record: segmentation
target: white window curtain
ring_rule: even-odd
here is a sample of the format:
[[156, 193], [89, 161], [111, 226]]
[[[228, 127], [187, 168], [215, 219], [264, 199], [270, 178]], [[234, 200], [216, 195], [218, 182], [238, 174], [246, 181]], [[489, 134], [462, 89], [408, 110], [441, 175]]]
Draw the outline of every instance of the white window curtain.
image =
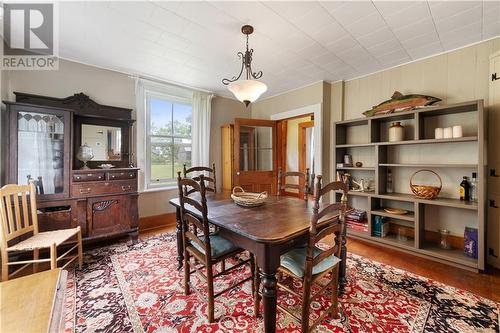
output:
[[192, 129], [192, 166], [210, 166], [209, 147], [210, 149], [211, 105], [211, 101], [214, 95], [195, 91], [193, 95], [192, 112], [193, 110]]

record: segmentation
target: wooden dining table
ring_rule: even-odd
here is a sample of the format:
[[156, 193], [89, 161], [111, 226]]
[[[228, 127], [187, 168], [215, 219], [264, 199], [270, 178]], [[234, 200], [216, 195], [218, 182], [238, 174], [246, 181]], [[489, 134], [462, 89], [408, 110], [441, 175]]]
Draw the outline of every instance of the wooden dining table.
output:
[[[269, 196], [264, 205], [252, 208], [246, 208], [236, 205], [230, 197], [230, 192], [214, 193], [207, 194], [208, 218], [209, 222], [217, 227], [220, 235], [252, 253], [256, 256], [258, 266], [261, 271], [263, 312], [265, 332], [275, 332], [276, 328], [277, 298], [277, 284], [276, 273], [280, 263], [280, 256], [291, 249], [307, 242], [310, 220], [312, 213], [313, 202], [287, 196]], [[180, 218], [180, 206], [178, 197], [170, 200], [171, 204], [176, 207], [177, 215], [177, 231], [178, 267], [181, 268], [183, 264], [183, 242]], [[341, 258], [342, 258], [339, 276], [339, 289], [341, 293], [346, 282], [345, 274], [346, 244], [343, 236]], [[331, 215], [328, 219], [337, 219], [339, 215]], [[197, 212], [185, 207], [193, 213]]]

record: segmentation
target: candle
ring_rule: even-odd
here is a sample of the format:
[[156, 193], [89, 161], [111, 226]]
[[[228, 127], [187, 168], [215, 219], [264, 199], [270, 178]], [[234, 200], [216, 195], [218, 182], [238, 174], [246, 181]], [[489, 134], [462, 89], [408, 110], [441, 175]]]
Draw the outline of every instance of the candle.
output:
[[436, 128], [435, 131], [435, 139], [443, 139], [443, 128]]
[[463, 135], [463, 131], [462, 126], [453, 126], [453, 138], [461, 138]]
[[445, 139], [449, 139], [453, 137], [453, 132], [452, 127], [446, 127], [448, 128], [444, 128], [443, 133], [443, 138]]

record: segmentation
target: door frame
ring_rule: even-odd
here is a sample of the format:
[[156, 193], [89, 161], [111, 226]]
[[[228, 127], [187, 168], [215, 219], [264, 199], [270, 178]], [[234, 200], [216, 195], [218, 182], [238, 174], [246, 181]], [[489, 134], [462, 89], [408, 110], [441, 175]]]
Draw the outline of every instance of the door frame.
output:
[[[239, 181], [239, 177], [242, 172], [258, 172], [267, 173], [271, 172], [274, 179], [277, 179], [278, 170], [277, 147], [277, 122], [273, 120], [262, 119], [244, 118], [235, 118], [234, 123], [234, 130], [233, 134], [234, 140], [234, 154], [233, 177], [233, 182], [235, 186]], [[240, 137], [239, 135], [241, 127], [245, 127], [248, 126], [253, 126], [272, 127], [272, 146], [273, 170], [261, 171], [241, 171], [240, 164]], [[271, 194], [275, 195], [277, 188], [277, 182], [273, 181], [271, 184]], [[242, 122], [245, 124], [240, 124]]]
[[[318, 103], [287, 111], [271, 115], [270, 118], [272, 120], [282, 120], [299, 117], [303, 115], [312, 114], [314, 115], [314, 154], [316, 158], [315, 169], [315, 175], [323, 175], [323, 161], [322, 154], [323, 148], [322, 135], [323, 131], [322, 110], [322, 103]], [[278, 142], [278, 149], [281, 149], [281, 142]], [[328, 170], [328, 166], [324, 171], [327, 172]], [[278, 135], [278, 140], [280, 137]]]
[[306, 170], [306, 153], [307, 149], [306, 144], [306, 129], [309, 128], [313, 128], [314, 126], [314, 120], [309, 121], [303, 122], [298, 124], [299, 128], [298, 137], [298, 159], [299, 171], [301, 172], [305, 172]]

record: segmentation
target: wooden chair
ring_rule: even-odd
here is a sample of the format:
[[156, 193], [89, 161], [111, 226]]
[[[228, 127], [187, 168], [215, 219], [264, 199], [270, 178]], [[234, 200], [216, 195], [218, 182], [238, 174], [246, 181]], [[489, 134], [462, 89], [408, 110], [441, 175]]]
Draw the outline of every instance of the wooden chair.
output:
[[[214, 322], [214, 299], [229, 290], [238, 286], [249, 280], [252, 280], [252, 290], [254, 290], [254, 277], [255, 265], [254, 256], [250, 253], [250, 258], [246, 260], [241, 260], [235, 265], [227, 269], [223, 266], [217, 274], [213, 274], [213, 266], [245, 251], [216, 233], [210, 233], [209, 227], [206, 195], [205, 178], [203, 174], [199, 176], [199, 183], [192, 179], [188, 178], [181, 179], [181, 173], [178, 171], [178, 185], [180, 205], [180, 218], [182, 222], [182, 227], [184, 250], [184, 287], [186, 296], [190, 293], [190, 275], [196, 272], [207, 284], [208, 299], [207, 316], [210, 323]], [[251, 272], [251, 276], [218, 293], [214, 294], [214, 278], [222, 276], [247, 263], [250, 264]], [[188, 186], [194, 190], [191, 193], [198, 195], [196, 199], [185, 194], [185, 187]], [[202, 231], [200, 237], [193, 229]], [[194, 256], [195, 262], [191, 265], [190, 258]], [[185, 209], [188, 204], [190, 206], [190, 210]], [[206, 273], [201, 272], [204, 267]], [[194, 270], [191, 272], [191, 266]]]
[[[199, 178], [200, 173], [204, 174], [205, 172], [209, 174], [206, 177], [206, 174], [204, 180], [207, 182], [206, 191], [217, 193], [216, 186], [216, 170], [215, 163], [213, 163], [212, 168], [199, 166], [195, 166], [187, 169], [185, 163], [183, 166], [183, 174], [185, 179], [189, 177], [198, 182], [200, 181], [200, 176]], [[188, 189], [187, 185], [185, 188], [185, 195], [189, 195], [189, 194], [194, 192], [193, 188]], [[197, 173], [192, 177], [188, 176], [191, 173]]]
[[[314, 203], [312, 217], [310, 223], [308, 245], [296, 248], [282, 255], [278, 273], [300, 280], [303, 284], [302, 292], [296, 292], [279, 280], [277, 286], [302, 300], [302, 309], [300, 319], [296, 314], [284, 307], [278, 305], [278, 308], [300, 323], [302, 332], [311, 332], [330, 312], [333, 318], [338, 318], [338, 282], [341, 248], [345, 225], [344, 221], [347, 204], [347, 198], [348, 184], [341, 182], [332, 182], [321, 188], [321, 176], [317, 176], [314, 188]], [[331, 305], [321, 313], [319, 317], [312, 323], [310, 323], [310, 305], [313, 299], [324, 294], [329, 286], [331, 290]], [[324, 196], [327, 201], [330, 191], [343, 190], [343, 195], [340, 203], [329, 204], [320, 210], [319, 200]], [[328, 249], [323, 250], [316, 245], [328, 235], [335, 235]], [[320, 289], [311, 296], [312, 285], [317, 285]], [[255, 312], [258, 316], [259, 306], [259, 300], [257, 296], [256, 301]], [[256, 274], [256, 291], [258, 291], [260, 282]], [[339, 217], [335, 218], [335, 212], [339, 212]], [[328, 283], [322, 284], [328, 278]]]
[[[309, 178], [310, 180], [309, 168], [307, 168], [305, 173], [301, 172], [282, 172], [282, 168], [279, 168], [278, 175], [278, 195], [280, 195], [281, 191], [285, 191], [287, 188], [299, 190], [299, 196], [302, 192], [304, 200], [308, 200], [309, 188]], [[287, 182], [287, 177], [298, 177], [298, 183], [291, 183]]]
[[[55, 269], [61, 260], [69, 260], [63, 265], [63, 269], [77, 258], [80, 270], [83, 262], [82, 241], [81, 231], [79, 226], [75, 228], [44, 232], [39, 232], [37, 216], [36, 197], [36, 191], [34, 182], [32, 180], [29, 185], [6, 185], [0, 189], [0, 219], [1, 223], [0, 238], [0, 252], [2, 264], [2, 281], [7, 281], [9, 277], [14, 275], [32, 263], [34, 271], [37, 272], [39, 263], [46, 262], [50, 262], [51, 269]], [[16, 252], [26, 252], [33, 251], [33, 260], [23, 259], [19, 261], [10, 261], [9, 254]], [[68, 249], [60, 256], [57, 255], [57, 246], [75, 244]], [[40, 249], [49, 249], [50, 254], [50, 258], [44, 259], [39, 259]], [[27, 236], [29, 233], [31, 236], [11, 245], [8, 243], [19, 237]], [[10, 274], [9, 273], [9, 266], [14, 265], [24, 265]], [[77, 255], [70, 255], [71, 252], [77, 248]], [[75, 238], [75, 240], [69, 241], [71, 238]]]

